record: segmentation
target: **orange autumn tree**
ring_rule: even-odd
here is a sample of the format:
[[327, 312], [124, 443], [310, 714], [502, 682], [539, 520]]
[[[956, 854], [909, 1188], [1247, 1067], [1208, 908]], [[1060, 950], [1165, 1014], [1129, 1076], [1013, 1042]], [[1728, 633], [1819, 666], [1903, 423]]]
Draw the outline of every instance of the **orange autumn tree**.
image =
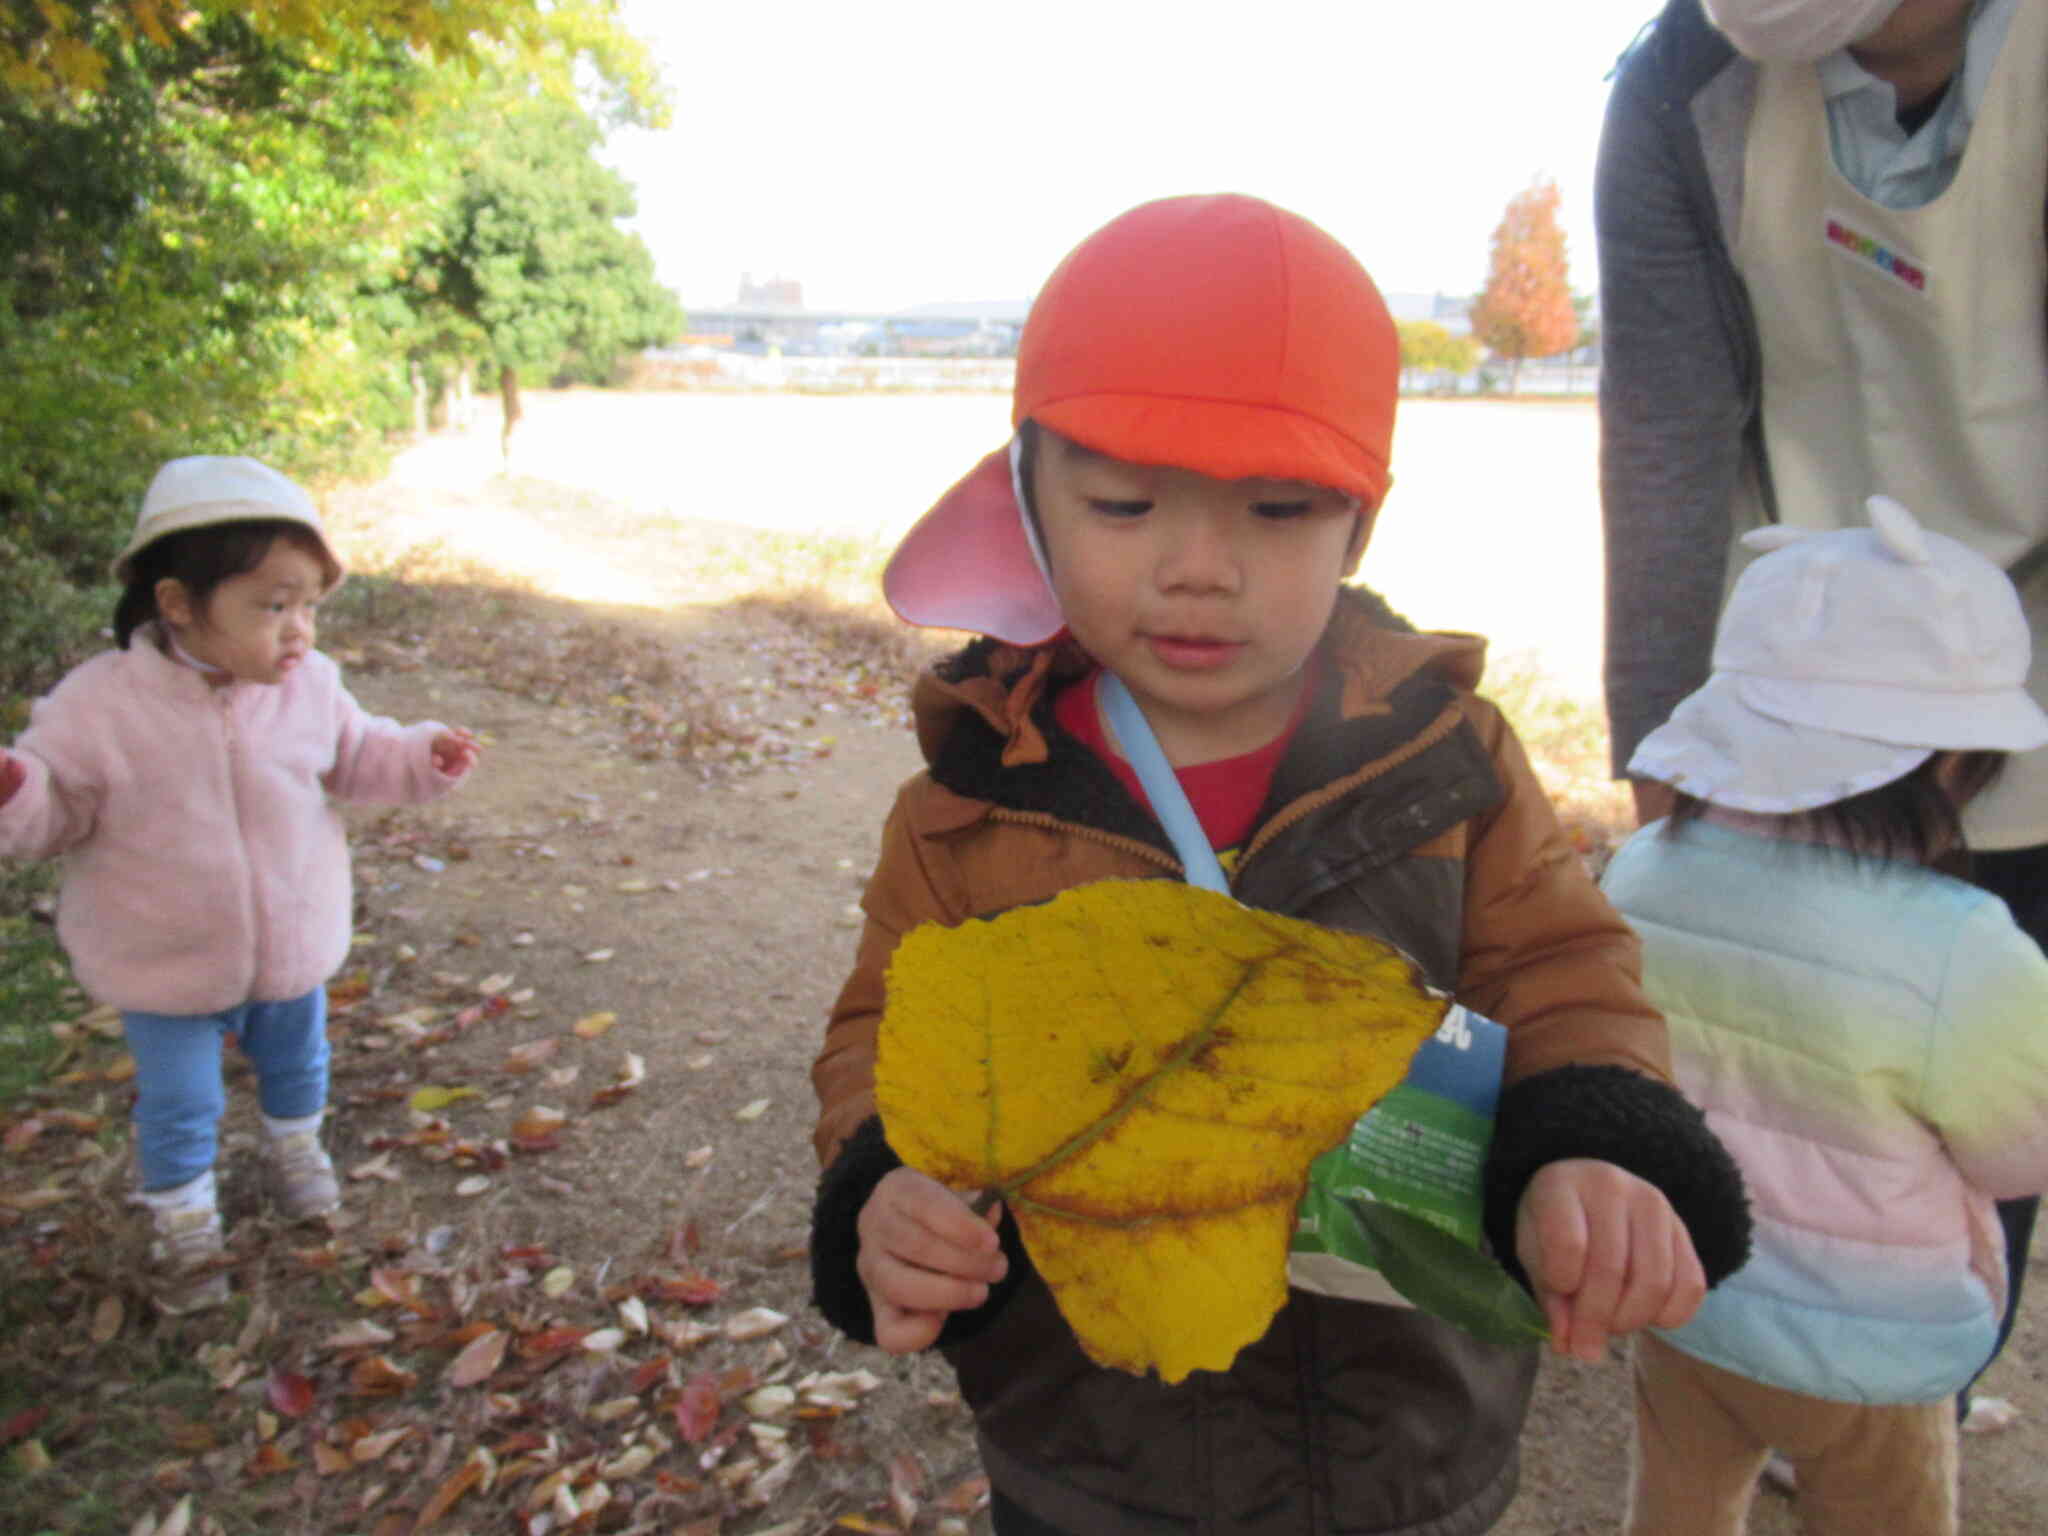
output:
[[1552, 356], [1570, 349], [1580, 329], [1569, 286], [1565, 239], [1558, 221], [1559, 192], [1553, 181], [1541, 178], [1511, 200], [1494, 234], [1489, 278], [1471, 314], [1472, 332], [1493, 354], [1509, 360], [1509, 394], [1517, 392], [1521, 362], [1528, 358]]

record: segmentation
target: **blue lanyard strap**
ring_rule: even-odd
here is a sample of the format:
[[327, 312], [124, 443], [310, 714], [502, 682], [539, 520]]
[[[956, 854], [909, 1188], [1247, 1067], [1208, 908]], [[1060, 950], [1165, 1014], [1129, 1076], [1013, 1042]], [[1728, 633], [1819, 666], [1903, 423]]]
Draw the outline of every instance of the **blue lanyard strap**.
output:
[[1098, 680], [1098, 694], [1107, 718], [1152, 807], [1184, 867], [1186, 883], [1227, 894], [1230, 884], [1199, 820], [1140, 707], [1116, 675], [1104, 669]]

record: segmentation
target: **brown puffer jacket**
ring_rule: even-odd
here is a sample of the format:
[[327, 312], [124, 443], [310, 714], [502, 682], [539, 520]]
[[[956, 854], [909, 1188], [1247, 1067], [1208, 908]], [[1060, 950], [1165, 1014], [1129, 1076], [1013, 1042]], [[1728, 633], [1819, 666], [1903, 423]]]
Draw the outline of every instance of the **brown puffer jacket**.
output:
[[[1488, 1232], [1505, 1253], [1521, 1188], [1544, 1162], [1577, 1155], [1613, 1160], [1662, 1187], [1691, 1229], [1711, 1280], [1740, 1264], [1748, 1230], [1738, 1175], [1698, 1115], [1669, 1087], [1665, 1028], [1639, 990], [1637, 944], [1569, 847], [1514, 735], [1494, 707], [1473, 695], [1484, 650], [1477, 638], [1405, 632], [1364, 594], [1349, 593], [1333, 618], [1319, 692], [1286, 755], [1232, 881], [1242, 902], [1387, 939], [1415, 958], [1432, 983], [1510, 1028], [1508, 1075], [1487, 1175]], [[981, 1310], [955, 1316], [941, 1340], [976, 1417], [987, 1472], [1007, 1497], [1062, 1532], [1400, 1532], [1450, 1536], [1487, 1529], [1513, 1495], [1516, 1448], [1536, 1352], [1489, 1346], [1421, 1313], [1294, 1292], [1266, 1335], [1223, 1373], [1199, 1372], [1178, 1387], [1092, 1365], [1008, 1229], [1011, 1276]], [[1021, 650], [982, 640], [920, 679], [913, 702], [928, 769], [901, 789], [864, 902], [867, 926], [814, 1069], [822, 1177], [812, 1236], [816, 1298], [830, 1320], [858, 1339], [872, 1340], [872, 1317], [854, 1268], [859, 1208], [896, 1161], [874, 1115], [872, 1069], [888, 959], [900, 938], [923, 921], [960, 924], [1103, 878], [1179, 877], [1180, 867], [1156, 821], [1088, 750], [1052, 723], [1051, 694], [1088, 665], [1071, 647]]]

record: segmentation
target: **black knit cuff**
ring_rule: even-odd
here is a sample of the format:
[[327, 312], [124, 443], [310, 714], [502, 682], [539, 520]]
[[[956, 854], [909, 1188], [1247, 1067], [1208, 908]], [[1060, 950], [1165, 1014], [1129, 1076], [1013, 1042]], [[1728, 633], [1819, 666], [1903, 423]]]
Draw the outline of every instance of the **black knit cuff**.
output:
[[1498, 1260], [1526, 1284], [1515, 1253], [1516, 1212], [1526, 1185], [1544, 1165], [1568, 1158], [1589, 1158], [1614, 1164], [1659, 1188], [1687, 1229], [1710, 1287], [1742, 1267], [1749, 1255], [1751, 1220], [1741, 1172], [1700, 1111], [1669, 1085], [1620, 1066], [1568, 1066], [1537, 1074], [1503, 1090], [1484, 1176], [1485, 1228]]
[[[874, 1325], [871, 1304], [857, 1269], [860, 1213], [879, 1182], [903, 1163], [887, 1143], [879, 1117], [870, 1117], [857, 1128], [822, 1174], [814, 1207], [810, 1248], [814, 1303], [829, 1322], [859, 1343], [874, 1344]], [[943, 1347], [972, 1337], [986, 1326], [1032, 1270], [1014, 1220], [1006, 1208], [998, 1231], [1009, 1269], [980, 1308], [951, 1315], [935, 1343]]]
[[902, 1161], [887, 1144], [879, 1117], [870, 1116], [847, 1140], [832, 1163], [822, 1173], [814, 1206], [810, 1247], [814, 1302], [828, 1321], [859, 1343], [874, 1344], [874, 1324], [870, 1301], [856, 1268], [859, 1251], [858, 1218], [873, 1190]]

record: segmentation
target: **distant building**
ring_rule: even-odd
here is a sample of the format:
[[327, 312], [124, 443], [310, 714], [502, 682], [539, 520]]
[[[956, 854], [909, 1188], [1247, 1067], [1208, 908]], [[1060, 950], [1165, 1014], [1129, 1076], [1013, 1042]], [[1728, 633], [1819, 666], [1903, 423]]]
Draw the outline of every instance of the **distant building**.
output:
[[803, 307], [803, 288], [800, 280], [777, 275], [756, 284], [751, 273], [741, 273], [735, 307], [741, 309], [778, 308], [799, 309]]

